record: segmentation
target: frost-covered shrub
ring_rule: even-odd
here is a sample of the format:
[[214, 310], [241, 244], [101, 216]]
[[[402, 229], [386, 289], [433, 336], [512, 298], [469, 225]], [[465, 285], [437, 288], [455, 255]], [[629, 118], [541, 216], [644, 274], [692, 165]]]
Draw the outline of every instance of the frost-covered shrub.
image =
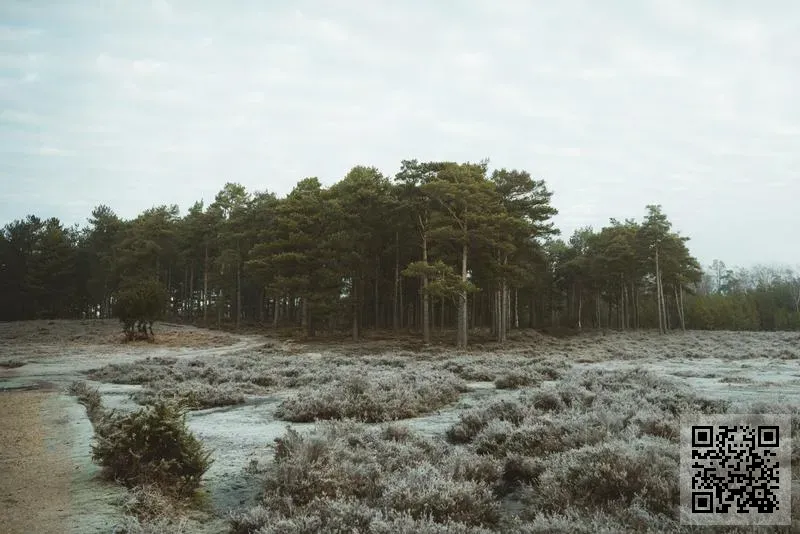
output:
[[385, 505], [395, 510], [407, 512], [414, 518], [423, 518], [428, 517], [438, 522], [454, 521], [470, 525], [486, 526], [498, 524], [500, 517], [500, 508], [491, 490], [485, 483], [466, 480], [454, 480], [447, 477], [438, 469], [429, 463], [423, 463], [400, 472], [388, 481], [382, 500]]
[[566, 406], [559, 393], [554, 387], [545, 387], [547, 388], [542, 388], [530, 394], [525, 400], [526, 404], [527, 404], [538, 410], [545, 411], [559, 411], [565, 409]]
[[184, 412], [174, 405], [162, 402], [157, 402], [138, 411], [123, 415], [112, 413], [105, 417], [101, 425], [96, 425], [96, 443], [92, 446], [93, 459], [101, 465], [108, 476], [130, 487], [147, 484], [157, 485], [164, 492], [182, 495], [190, 494], [198, 488], [202, 476], [211, 465], [210, 454], [186, 426]]
[[93, 380], [121, 384], [146, 384], [157, 381], [175, 379], [176, 373], [172, 367], [179, 361], [175, 358], [150, 357], [134, 362], [119, 364], [110, 364], [100, 368], [89, 371], [88, 376]]
[[626, 508], [635, 501], [653, 513], [671, 516], [677, 512], [679, 493], [678, 481], [679, 449], [673, 443], [656, 438], [642, 438], [631, 441], [618, 440], [571, 450], [549, 456], [543, 470], [523, 495], [531, 510], [561, 513], [574, 506], [590, 508]]
[[490, 486], [497, 484], [502, 475], [504, 465], [502, 461], [488, 456], [479, 455], [469, 451], [460, 452], [448, 455], [445, 460], [442, 467], [443, 471], [454, 480], [462, 480], [480, 482]]
[[357, 532], [375, 534], [489, 534], [497, 531], [453, 522], [438, 523], [429, 517], [423, 518], [414, 518], [411, 514], [371, 507], [363, 502], [352, 499], [340, 499], [318, 498], [296, 513], [285, 513], [260, 505], [245, 512], [235, 512], [230, 515], [231, 534], [339, 534], [347, 532]]
[[283, 402], [275, 412], [276, 418], [296, 422], [310, 422], [316, 420], [339, 419], [352, 419], [372, 423], [410, 418], [433, 411], [455, 401], [466, 388], [465, 383], [449, 373], [435, 372], [426, 373], [412, 372], [350, 376], [336, 381], [326, 386], [306, 390]]
[[105, 415], [99, 391], [95, 388], [91, 388], [83, 381], [73, 381], [69, 387], [69, 393], [77, 397], [78, 401], [85, 406], [89, 420], [95, 425], [99, 423]]
[[176, 383], [155, 383], [147, 389], [133, 394], [133, 399], [142, 404], [151, 404], [159, 400], [172, 401], [190, 410], [194, 410], [241, 404], [245, 402], [244, 394], [232, 384], [224, 383], [213, 386], [197, 380]]
[[503, 373], [494, 380], [495, 387], [498, 389], [516, 389], [529, 386], [534, 385], [541, 380], [539, 376], [528, 371], [521, 371], [517, 370]]
[[462, 414], [459, 420], [446, 431], [446, 437], [449, 442], [454, 444], [471, 442], [486, 426], [493, 419], [509, 422], [514, 425], [520, 424], [527, 414], [525, 410], [519, 403], [502, 400], [493, 403], [485, 408], [472, 410]]
[[264, 471], [265, 481], [263, 500], [259, 506], [231, 516], [232, 532], [349, 532], [356, 528], [361, 532], [411, 532], [415, 527], [420, 532], [482, 532], [466, 525], [495, 525], [500, 519], [499, 505], [491, 488], [500, 477], [502, 462], [470, 453], [453, 451], [440, 442], [421, 437], [403, 426], [391, 425], [375, 428], [351, 421], [321, 423], [309, 436], [290, 429], [277, 441], [273, 463]]

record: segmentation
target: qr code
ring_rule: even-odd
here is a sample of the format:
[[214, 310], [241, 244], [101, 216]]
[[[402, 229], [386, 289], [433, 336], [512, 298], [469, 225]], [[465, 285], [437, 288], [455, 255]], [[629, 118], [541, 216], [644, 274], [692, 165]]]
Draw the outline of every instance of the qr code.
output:
[[681, 523], [700, 525], [791, 525], [790, 507], [791, 477], [791, 415], [751, 414], [704, 415], [685, 415], [681, 420]]

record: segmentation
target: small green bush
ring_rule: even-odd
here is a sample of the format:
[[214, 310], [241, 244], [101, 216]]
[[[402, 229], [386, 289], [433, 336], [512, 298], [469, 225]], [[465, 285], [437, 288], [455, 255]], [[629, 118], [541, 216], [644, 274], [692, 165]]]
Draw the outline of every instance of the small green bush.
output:
[[201, 477], [211, 465], [210, 454], [185, 425], [185, 412], [174, 404], [159, 401], [138, 411], [122, 415], [113, 413], [108, 415], [101, 425], [96, 425], [96, 442], [93, 446], [93, 459], [103, 467], [107, 475], [129, 487], [148, 484], [157, 485], [163, 492], [184, 495], [192, 494], [199, 486]]

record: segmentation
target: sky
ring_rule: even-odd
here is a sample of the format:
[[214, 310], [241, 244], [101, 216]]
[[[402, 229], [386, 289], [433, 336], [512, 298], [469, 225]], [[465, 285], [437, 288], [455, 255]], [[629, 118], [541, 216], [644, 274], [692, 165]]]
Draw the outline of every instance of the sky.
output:
[[250, 191], [271, 191], [283, 197], [303, 177], [316, 176], [327, 186], [341, 179], [354, 165], [368, 165], [394, 176], [403, 159], [469, 161], [490, 160], [490, 168], [522, 169], [547, 182], [559, 213], [555, 220], [565, 239], [579, 226], [603, 227], [610, 219], [643, 218], [646, 204], [659, 204], [704, 266], [717, 257], [729, 265], [800, 264], [800, 3], [788, 0], [616, 0], [612, 2], [508, 0], [398, 1], [371, 0], [219, 1], [185, 0], [3, 0], [0, 4], [0, 225], [33, 214], [84, 224], [94, 206], [106, 204], [127, 219], [156, 204], [179, 204], [182, 213], [198, 199], [210, 203], [226, 181], [239, 182]]

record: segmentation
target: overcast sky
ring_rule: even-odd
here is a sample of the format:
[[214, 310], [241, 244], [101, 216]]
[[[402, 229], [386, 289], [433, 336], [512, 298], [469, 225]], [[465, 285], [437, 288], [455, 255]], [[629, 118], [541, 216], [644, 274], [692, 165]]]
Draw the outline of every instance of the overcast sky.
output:
[[413, 0], [260, 1], [138, 0], [1, 0], [0, 5], [0, 225], [31, 213], [84, 224], [93, 207], [104, 202], [126, 219], [155, 204], [178, 204], [184, 212], [196, 199], [210, 201], [227, 180], [284, 195], [304, 176], [318, 176], [325, 185], [334, 183], [356, 164], [373, 165], [393, 176], [402, 159], [476, 161], [488, 156], [491, 166], [524, 169], [549, 183], [565, 239], [580, 225], [603, 226], [611, 218], [642, 217], [647, 203], [660, 203], [678, 231], [691, 237], [690, 250], [707, 266], [715, 257], [739, 266], [762, 262], [800, 264], [800, 3], [794, 1], [668, 0], [653, 1]]

